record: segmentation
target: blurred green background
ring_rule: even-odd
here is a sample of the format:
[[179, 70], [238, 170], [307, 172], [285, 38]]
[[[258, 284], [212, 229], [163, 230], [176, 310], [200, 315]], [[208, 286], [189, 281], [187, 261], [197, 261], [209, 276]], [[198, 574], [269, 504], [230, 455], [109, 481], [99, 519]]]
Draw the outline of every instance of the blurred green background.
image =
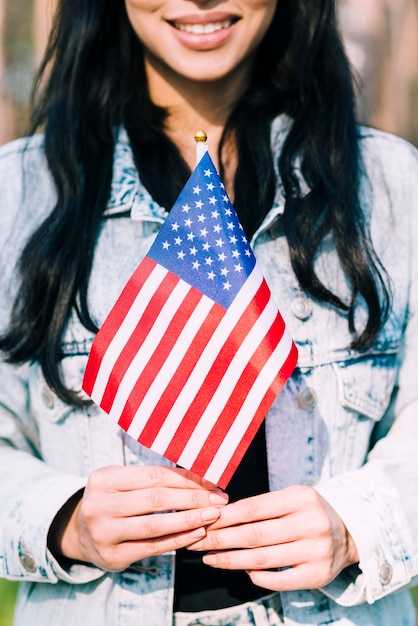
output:
[[[418, 145], [418, 0], [340, 0], [341, 28], [358, 81], [358, 106], [361, 120], [374, 126], [397, 134]], [[43, 51], [56, 0], [0, 0], [0, 145], [24, 133], [27, 126], [27, 106], [33, 75]], [[18, 584], [0, 580], [0, 626], [11, 626], [13, 610]], [[418, 588], [411, 592], [418, 609]]]
[[[17, 590], [17, 584], [12, 582], [6, 581], [0, 579], [0, 626], [11, 626], [13, 617], [13, 608]], [[414, 598], [415, 604], [418, 608], [418, 587], [411, 592]], [[28, 626], [43, 626], [36, 624], [28, 624]], [[417, 620], [417, 626], [418, 626], [418, 618]], [[395, 623], [393, 626], [397, 626]]]

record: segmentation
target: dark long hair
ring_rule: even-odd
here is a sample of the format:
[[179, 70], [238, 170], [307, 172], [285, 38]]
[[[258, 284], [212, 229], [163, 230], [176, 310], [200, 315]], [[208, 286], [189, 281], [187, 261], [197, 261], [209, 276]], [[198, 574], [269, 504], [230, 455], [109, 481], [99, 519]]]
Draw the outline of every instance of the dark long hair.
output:
[[[10, 328], [0, 341], [0, 347], [10, 362], [39, 361], [48, 384], [66, 403], [81, 404], [76, 392], [66, 389], [60, 377], [60, 344], [70, 313], [75, 309], [83, 325], [92, 332], [97, 330], [87, 308], [87, 292], [96, 238], [110, 191], [113, 152], [117, 130], [123, 123], [129, 135], [140, 177], [157, 202], [170, 208], [190, 173], [177, 149], [162, 132], [165, 112], [152, 104], [147, 95], [141, 45], [130, 26], [123, 3], [118, 0], [61, 0], [46, 53], [34, 90], [33, 131], [44, 128], [46, 157], [57, 189], [56, 208], [28, 241], [20, 260], [21, 288], [14, 305]], [[279, 0], [274, 20], [258, 52], [252, 82], [231, 113], [219, 149], [221, 165], [223, 147], [231, 135], [236, 139], [239, 160], [235, 180], [235, 206], [248, 236], [253, 234], [274, 202], [276, 179], [270, 143], [270, 123], [277, 114], [285, 113], [293, 120], [278, 163], [286, 200], [283, 223], [290, 250], [292, 265], [301, 288], [318, 300], [346, 312], [354, 349], [365, 350], [372, 345], [387, 315], [390, 299], [385, 283], [385, 275], [374, 253], [358, 198], [359, 160], [353, 87], [350, 70], [337, 29], [334, 0]], [[351, 300], [347, 303], [323, 284], [315, 272], [314, 261], [323, 239], [332, 236], [339, 259], [351, 286]], [[360, 296], [368, 307], [368, 322], [362, 330], [354, 327], [354, 307]], [[311, 192], [302, 194], [296, 162]]]

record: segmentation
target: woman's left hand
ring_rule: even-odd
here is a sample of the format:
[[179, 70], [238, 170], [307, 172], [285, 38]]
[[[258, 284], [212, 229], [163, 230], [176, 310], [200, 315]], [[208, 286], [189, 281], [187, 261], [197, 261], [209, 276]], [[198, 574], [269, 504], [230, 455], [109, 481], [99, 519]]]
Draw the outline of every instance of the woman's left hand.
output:
[[202, 557], [205, 564], [218, 568], [234, 570], [246, 570], [255, 585], [274, 591], [309, 589], [319, 588], [331, 582], [343, 569], [359, 560], [357, 549], [343, 522], [334, 510], [315, 489], [305, 486], [294, 486], [282, 490], [244, 499], [222, 507], [220, 518], [207, 528], [207, 536], [188, 548], [199, 551], [210, 551]]

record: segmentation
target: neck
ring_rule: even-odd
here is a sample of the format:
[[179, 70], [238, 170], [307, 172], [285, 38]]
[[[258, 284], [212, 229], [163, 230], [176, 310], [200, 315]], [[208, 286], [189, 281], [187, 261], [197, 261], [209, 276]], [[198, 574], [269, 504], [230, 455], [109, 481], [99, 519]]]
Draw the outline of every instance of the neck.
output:
[[[155, 104], [166, 109], [167, 113], [165, 124], [165, 132], [178, 148], [191, 169], [195, 168], [195, 143], [193, 139], [196, 131], [203, 130], [209, 135], [207, 143], [212, 159], [219, 170], [218, 155], [218, 148], [228, 117], [248, 84], [248, 67], [244, 67], [238, 70], [231, 76], [211, 82], [199, 82], [190, 80], [164, 68], [163, 72], [158, 66], [158, 60], [146, 58], [145, 63], [150, 97]], [[233, 146], [227, 146], [224, 162], [224, 168], [235, 172], [236, 165], [232, 156], [235, 151]], [[228, 177], [230, 172], [225, 171]]]

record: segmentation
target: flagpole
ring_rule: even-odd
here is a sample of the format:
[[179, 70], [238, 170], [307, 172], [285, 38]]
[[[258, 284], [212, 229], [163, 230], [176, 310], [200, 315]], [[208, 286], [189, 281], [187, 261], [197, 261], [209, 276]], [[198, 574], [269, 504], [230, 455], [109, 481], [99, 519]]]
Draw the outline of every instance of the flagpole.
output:
[[198, 164], [204, 155], [208, 150], [206, 143], [207, 139], [207, 133], [202, 130], [195, 132], [196, 152], [196, 165]]

